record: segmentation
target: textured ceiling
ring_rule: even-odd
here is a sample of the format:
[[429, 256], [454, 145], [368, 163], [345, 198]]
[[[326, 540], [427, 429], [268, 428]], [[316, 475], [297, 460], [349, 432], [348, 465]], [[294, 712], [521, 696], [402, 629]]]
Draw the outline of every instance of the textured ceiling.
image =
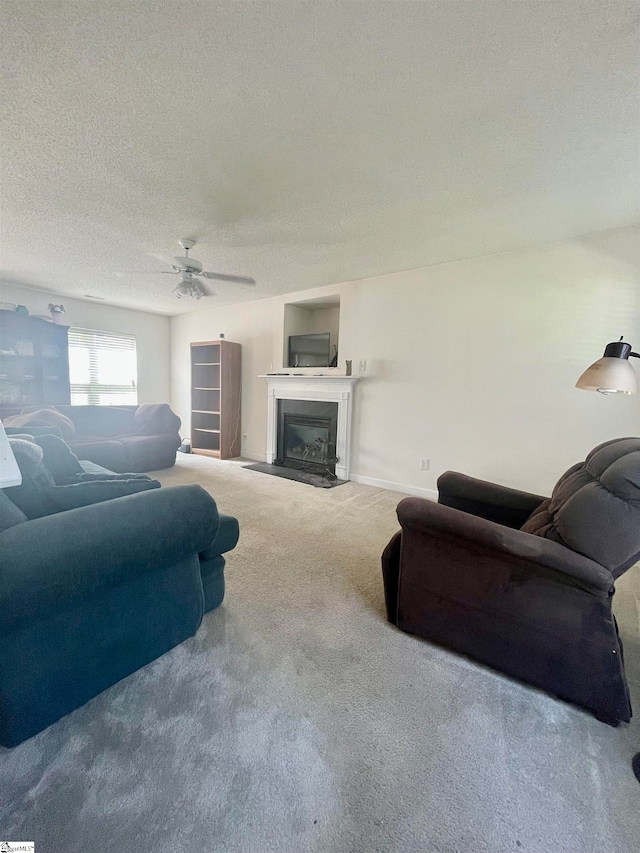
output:
[[[326, 284], [558, 240], [631, 223], [638, 219], [638, 112], [637, 2], [529, 0], [387, 2], [156, 0], [4, 1], [0, 5], [4, 90], [1, 272], [5, 279], [74, 296], [93, 295], [111, 303], [169, 313], [269, 296]], [[164, 268], [150, 253], [177, 254], [180, 236], [198, 239], [193, 255], [209, 269], [255, 277], [256, 288], [216, 283], [217, 296], [197, 303], [174, 300], [169, 276], [137, 274]], [[112, 273], [131, 270], [123, 280]]]

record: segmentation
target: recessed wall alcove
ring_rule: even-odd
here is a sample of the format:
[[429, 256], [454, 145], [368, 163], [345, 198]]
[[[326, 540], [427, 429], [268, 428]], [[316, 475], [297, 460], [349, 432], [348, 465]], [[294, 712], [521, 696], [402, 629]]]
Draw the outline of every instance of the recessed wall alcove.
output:
[[[338, 359], [340, 315], [340, 294], [284, 304], [283, 349], [283, 368], [299, 368], [328, 367]], [[290, 344], [291, 336], [300, 341], [307, 337], [309, 346], [293, 347], [293, 353]], [[330, 336], [328, 341], [323, 340], [321, 336], [326, 335]]]

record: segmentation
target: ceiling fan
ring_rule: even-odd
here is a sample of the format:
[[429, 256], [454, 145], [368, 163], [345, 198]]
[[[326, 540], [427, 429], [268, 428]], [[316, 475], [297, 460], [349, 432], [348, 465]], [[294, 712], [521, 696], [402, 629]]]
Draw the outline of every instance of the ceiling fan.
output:
[[[213, 272], [203, 270], [203, 266], [201, 262], [189, 256], [189, 252], [195, 244], [195, 240], [181, 239], [178, 244], [185, 250], [185, 255], [167, 259], [161, 256], [155, 256], [171, 265], [171, 270], [153, 271], [145, 271], [146, 274], [157, 274], [180, 275], [180, 281], [173, 291], [176, 298], [191, 298], [198, 300], [205, 296], [211, 296], [216, 294], [205, 287], [203, 279], [211, 279], [246, 285], [256, 285], [253, 278]], [[123, 277], [129, 273], [116, 273], [119, 277]]]

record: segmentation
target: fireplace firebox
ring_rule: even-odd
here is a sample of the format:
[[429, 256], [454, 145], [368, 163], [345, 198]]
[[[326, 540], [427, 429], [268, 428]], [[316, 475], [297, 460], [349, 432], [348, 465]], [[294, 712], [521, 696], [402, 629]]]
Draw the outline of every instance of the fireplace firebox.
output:
[[332, 402], [280, 399], [278, 403], [277, 458], [274, 464], [308, 471], [334, 475], [337, 461], [336, 454], [338, 404]]

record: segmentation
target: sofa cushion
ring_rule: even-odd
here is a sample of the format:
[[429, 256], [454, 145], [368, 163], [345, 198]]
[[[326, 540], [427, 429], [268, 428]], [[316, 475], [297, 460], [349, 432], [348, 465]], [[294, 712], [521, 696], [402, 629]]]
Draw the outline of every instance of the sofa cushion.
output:
[[111, 471], [122, 472], [127, 471], [127, 456], [125, 448], [118, 439], [97, 438], [80, 438], [69, 443], [73, 452], [80, 460], [89, 459], [93, 462]]
[[73, 439], [76, 433], [73, 421], [53, 406], [45, 406], [41, 407], [30, 407], [26, 408], [18, 415], [10, 416], [3, 421], [3, 425], [8, 427], [21, 428], [32, 426], [35, 427], [42, 427], [53, 426], [59, 429], [62, 437], [66, 440]]
[[0, 532], [23, 522], [27, 520], [27, 516], [11, 500], [1, 489], [0, 492]]
[[74, 421], [77, 437], [112, 437], [127, 434], [133, 431], [133, 420], [136, 407], [101, 406], [93, 405], [78, 406], [60, 407], [65, 414]]
[[48, 434], [34, 437], [33, 442], [43, 450], [43, 463], [55, 481], [56, 485], [63, 485], [76, 480], [79, 474], [83, 475], [84, 471], [77, 457], [63, 440], [57, 436]]
[[22, 484], [4, 489], [4, 493], [28, 519], [47, 514], [48, 502], [44, 496], [47, 489], [55, 486], [55, 481], [43, 463], [43, 451], [38, 445], [23, 439], [9, 438], [9, 443], [21, 473]]
[[20, 470], [24, 484], [25, 478], [40, 487], [55, 485], [54, 479], [43, 463], [44, 454], [42, 448], [29, 439], [13, 437], [9, 439], [9, 444]]
[[532, 513], [521, 529], [526, 532], [552, 540], [586, 556], [610, 570], [615, 578], [640, 559], [640, 438], [631, 437], [612, 440], [600, 445], [591, 451], [584, 462], [573, 466], [558, 481], [550, 499], [546, 500]]
[[179, 442], [178, 433], [173, 434], [145, 435], [131, 435], [123, 436], [119, 439], [124, 449], [127, 466], [127, 470], [150, 471], [159, 468], [168, 467], [174, 464], [176, 452]]
[[119, 480], [150, 479], [146, 474], [129, 472], [115, 473], [108, 469], [95, 465], [93, 472], [90, 468], [91, 463], [81, 463], [66, 443], [56, 436], [50, 435], [44, 435], [35, 437], [32, 441], [43, 449], [43, 463], [55, 480], [56, 485], [67, 485], [94, 480]]
[[114, 473], [106, 468], [90, 461], [86, 460], [79, 460], [84, 473], [92, 476], [104, 474], [109, 474]]

